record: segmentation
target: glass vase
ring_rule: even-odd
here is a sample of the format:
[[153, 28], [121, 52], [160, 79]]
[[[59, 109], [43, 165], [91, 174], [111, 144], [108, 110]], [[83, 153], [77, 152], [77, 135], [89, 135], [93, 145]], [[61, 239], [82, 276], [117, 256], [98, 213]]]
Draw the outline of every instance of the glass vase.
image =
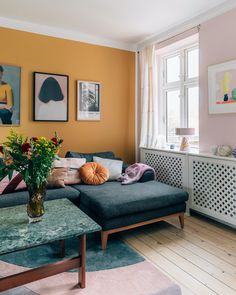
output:
[[37, 222], [41, 221], [43, 216], [45, 212], [44, 207], [44, 201], [46, 193], [46, 184], [43, 184], [38, 187], [36, 186], [31, 186], [27, 185], [28, 190], [29, 194], [29, 199], [27, 207], [27, 212], [30, 224], [31, 223]]

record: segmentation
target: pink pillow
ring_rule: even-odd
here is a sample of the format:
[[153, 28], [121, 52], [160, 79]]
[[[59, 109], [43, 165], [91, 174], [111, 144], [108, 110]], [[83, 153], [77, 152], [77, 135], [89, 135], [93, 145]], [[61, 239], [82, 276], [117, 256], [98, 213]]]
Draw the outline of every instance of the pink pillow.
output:
[[79, 170], [81, 166], [82, 166], [86, 163], [86, 159], [84, 158], [60, 158], [59, 160], [55, 160], [53, 164], [53, 167], [56, 168], [68, 168], [68, 170], [66, 178], [64, 179], [64, 183], [67, 185], [75, 184], [79, 184], [81, 181], [79, 174]]
[[64, 183], [67, 185], [75, 184], [79, 184], [81, 181], [80, 175], [79, 174], [79, 170], [73, 169], [68, 169], [67, 175], [64, 180]]
[[86, 163], [86, 159], [84, 158], [60, 158], [59, 160], [55, 160], [53, 164], [53, 168], [65, 168], [78, 169]]
[[25, 189], [27, 188], [25, 183], [22, 178], [22, 177], [19, 173], [15, 171], [14, 173], [13, 171], [13, 175], [11, 180], [9, 180], [8, 176], [7, 176], [0, 181], [0, 195], [2, 194], [6, 194], [14, 192], [20, 190]]

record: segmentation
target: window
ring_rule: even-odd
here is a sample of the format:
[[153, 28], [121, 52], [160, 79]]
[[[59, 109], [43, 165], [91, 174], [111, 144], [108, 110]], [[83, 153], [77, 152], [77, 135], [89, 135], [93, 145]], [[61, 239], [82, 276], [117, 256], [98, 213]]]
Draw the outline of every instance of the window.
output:
[[175, 128], [182, 127], [188, 127], [195, 128], [195, 135], [190, 137], [190, 143], [192, 147], [198, 147], [199, 137], [199, 89], [198, 85], [199, 67], [199, 53], [198, 46], [195, 44], [162, 56], [161, 57], [162, 72], [163, 72], [161, 84], [161, 96], [163, 101], [164, 111], [164, 126], [167, 144], [179, 144], [179, 137], [175, 135]]

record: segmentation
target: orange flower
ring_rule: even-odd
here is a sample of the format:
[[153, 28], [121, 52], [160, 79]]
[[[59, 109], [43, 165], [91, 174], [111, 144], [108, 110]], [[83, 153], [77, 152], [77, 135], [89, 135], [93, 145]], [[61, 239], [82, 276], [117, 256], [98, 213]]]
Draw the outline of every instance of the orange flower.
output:
[[13, 162], [13, 159], [11, 158], [7, 158], [9, 159], [6, 159], [4, 163], [5, 163], [6, 166], [10, 166]]

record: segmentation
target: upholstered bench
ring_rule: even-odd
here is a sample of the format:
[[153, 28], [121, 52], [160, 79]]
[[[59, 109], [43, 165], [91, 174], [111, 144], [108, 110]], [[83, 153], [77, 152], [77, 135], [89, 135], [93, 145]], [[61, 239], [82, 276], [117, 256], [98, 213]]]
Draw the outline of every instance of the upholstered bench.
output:
[[106, 248], [108, 236], [109, 234], [160, 221], [175, 216], [179, 217], [179, 218], [182, 229], [184, 225], [184, 213], [186, 209], [186, 202], [188, 199], [188, 195], [186, 191], [152, 180], [150, 181], [128, 185], [123, 185], [116, 181], [108, 182], [98, 186], [86, 185], [81, 184], [73, 186], [75, 188], [80, 191], [80, 208], [98, 223], [102, 226], [101, 239], [102, 237], [102, 249]]

